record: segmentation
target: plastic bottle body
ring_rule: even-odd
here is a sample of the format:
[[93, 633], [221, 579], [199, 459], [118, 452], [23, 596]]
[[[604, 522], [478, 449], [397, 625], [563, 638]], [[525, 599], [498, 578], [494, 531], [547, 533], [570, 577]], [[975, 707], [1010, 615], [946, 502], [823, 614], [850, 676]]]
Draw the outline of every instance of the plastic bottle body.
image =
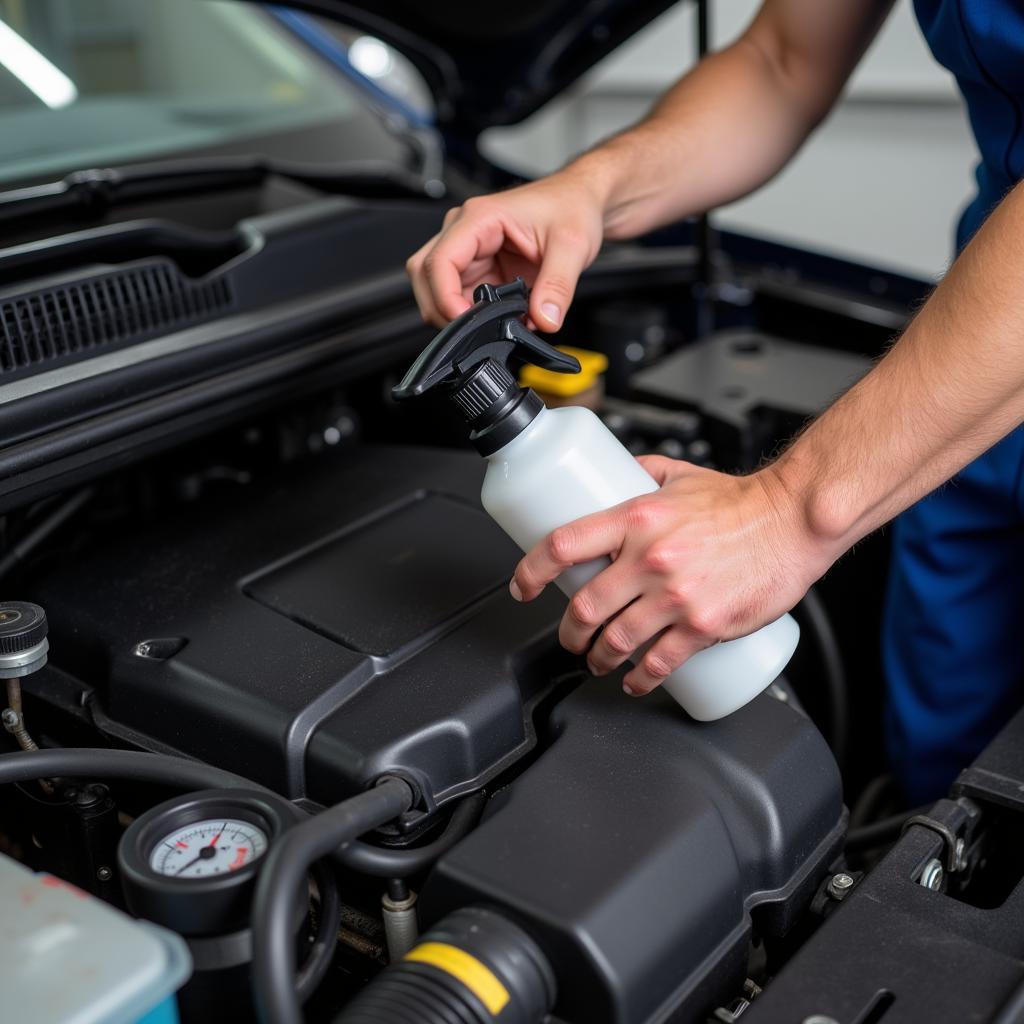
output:
[[[524, 431], [489, 458], [481, 497], [483, 507], [525, 552], [558, 526], [658, 489], [658, 485], [592, 411], [580, 407], [544, 409]], [[662, 687], [695, 719], [709, 721], [726, 716], [749, 702], [773, 681], [789, 661], [799, 640], [799, 626], [787, 613], [751, 635], [711, 647], [692, 657], [666, 680]], [[569, 596], [609, 564], [608, 558], [571, 567], [555, 582]]]

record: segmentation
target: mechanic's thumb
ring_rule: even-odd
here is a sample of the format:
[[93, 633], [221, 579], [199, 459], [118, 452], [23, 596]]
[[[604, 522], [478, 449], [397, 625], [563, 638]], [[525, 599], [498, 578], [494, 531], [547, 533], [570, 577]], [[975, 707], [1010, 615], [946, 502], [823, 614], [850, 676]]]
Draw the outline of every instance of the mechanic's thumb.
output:
[[533, 287], [530, 305], [530, 315], [540, 329], [546, 331], [558, 330], [572, 301], [579, 276], [591, 260], [591, 256], [577, 234], [570, 236], [553, 233], [544, 254], [541, 266]]

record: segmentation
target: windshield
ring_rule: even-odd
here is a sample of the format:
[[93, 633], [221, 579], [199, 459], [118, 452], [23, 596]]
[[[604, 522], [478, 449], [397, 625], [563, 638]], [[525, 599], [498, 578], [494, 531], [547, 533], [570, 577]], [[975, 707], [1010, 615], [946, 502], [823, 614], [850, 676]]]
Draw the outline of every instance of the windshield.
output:
[[370, 111], [352, 85], [265, 10], [232, 0], [0, 0], [0, 181], [46, 177], [72, 170], [196, 152], [254, 153], [300, 160], [332, 160], [369, 157], [398, 159], [403, 151]]

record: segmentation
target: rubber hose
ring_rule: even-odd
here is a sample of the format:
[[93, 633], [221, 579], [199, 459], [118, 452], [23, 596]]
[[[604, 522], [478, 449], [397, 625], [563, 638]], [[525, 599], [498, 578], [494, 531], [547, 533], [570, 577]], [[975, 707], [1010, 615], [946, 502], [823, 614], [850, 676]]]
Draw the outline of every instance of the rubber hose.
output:
[[341, 904], [336, 881], [327, 861], [321, 859], [312, 869], [319, 893], [320, 903], [316, 934], [302, 966], [296, 976], [296, 991], [300, 1003], [305, 1003], [319, 985], [330, 968], [337, 945], [337, 935], [341, 917]]
[[465, 836], [478, 822], [486, 802], [486, 794], [479, 792], [466, 797], [456, 808], [441, 835], [430, 843], [420, 847], [405, 849], [396, 849], [377, 847], [356, 839], [341, 848], [333, 856], [348, 868], [369, 875], [387, 878], [406, 878], [427, 868]]
[[198, 790], [212, 788], [242, 788], [271, 791], [239, 775], [196, 761], [177, 756], [103, 748], [43, 748], [30, 752], [14, 752], [0, 755], [0, 785], [53, 777], [92, 777], [158, 784], [184, 790]]
[[845, 848], [849, 853], [870, 849], [897, 839], [906, 821], [913, 816], [925, 813], [933, 806], [929, 804], [918, 808], [908, 810], [849, 831], [846, 840]]
[[258, 879], [252, 913], [254, 995], [258, 1019], [265, 1024], [302, 1024], [301, 1008], [295, 985], [295, 951], [292, 930], [295, 909], [294, 902], [303, 878], [311, 865], [343, 844], [394, 819], [412, 806], [415, 797], [409, 785], [398, 777], [389, 777], [376, 786], [326, 810], [290, 829], [268, 852]]
[[850, 830], [855, 829], [869, 822], [875, 813], [876, 806], [892, 787], [892, 776], [886, 772], [873, 778], [866, 784], [856, 802], [851, 809], [849, 823]]
[[467, 906], [452, 913], [427, 932], [405, 958], [385, 970], [361, 990], [335, 1020], [335, 1024], [535, 1024], [546, 1019], [555, 1001], [556, 985], [553, 970], [540, 948], [524, 930], [495, 910]]
[[836, 637], [827, 612], [817, 591], [812, 587], [806, 593], [801, 603], [807, 623], [815, 637], [824, 669], [824, 679], [829, 695], [829, 733], [830, 745], [837, 764], [842, 768], [845, 761], [848, 743], [848, 693], [844, 668]]
[[[0, 785], [51, 777], [92, 777], [158, 784], [183, 790], [215, 788], [245, 788], [273, 792], [246, 778], [201, 762], [177, 756], [103, 748], [44, 748], [30, 752], [13, 752], [0, 755]], [[404, 877], [426, 868], [471, 829], [481, 815], [486, 796], [479, 792], [464, 799], [454, 812], [442, 835], [426, 846], [405, 850], [388, 850], [355, 840], [346, 843], [334, 855], [347, 866], [364, 873], [381, 877]]]

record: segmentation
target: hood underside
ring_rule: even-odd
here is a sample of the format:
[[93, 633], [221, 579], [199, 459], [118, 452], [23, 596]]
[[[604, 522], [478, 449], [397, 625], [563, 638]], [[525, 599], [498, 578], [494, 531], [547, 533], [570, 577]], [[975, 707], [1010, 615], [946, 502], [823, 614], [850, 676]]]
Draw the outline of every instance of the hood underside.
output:
[[678, 0], [527, 0], [491, 5], [469, 0], [441, 0], [430, 4], [420, 0], [291, 0], [279, 5], [331, 18], [373, 34], [401, 51], [423, 74], [434, 94], [439, 125], [454, 135], [473, 138], [487, 127], [518, 123], [570, 85], [595, 64]]

